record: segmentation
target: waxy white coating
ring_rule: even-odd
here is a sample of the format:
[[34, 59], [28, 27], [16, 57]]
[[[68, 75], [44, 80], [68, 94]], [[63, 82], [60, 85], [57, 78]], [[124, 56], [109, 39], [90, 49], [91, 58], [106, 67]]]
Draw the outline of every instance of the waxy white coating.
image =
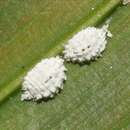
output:
[[37, 64], [32, 70], [28, 72], [24, 79], [22, 86], [23, 94], [22, 92], [21, 100], [32, 100], [36, 101], [41, 99], [44, 98], [51, 98], [60, 91], [59, 90], [59, 89], [63, 89], [63, 81], [66, 80], [66, 76], [65, 73], [66, 69], [63, 63], [64, 63], [64, 60], [59, 57], [54, 57], [47, 59], [47, 58], [42, 60], [42, 61]]
[[107, 42], [106, 38], [108, 37], [112, 37], [112, 35], [108, 29], [108, 23], [106, 26], [105, 24], [102, 28], [90, 27], [87, 28], [82, 30], [73, 36], [68, 42], [69, 43], [65, 45], [65, 50], [63, 51], [64, 55], [64, 58], [68, 61], [70, 61], [75, 62], [75, 61], [80, 63], [85, 61], [89, 61], [94, 59], [100, 56], [101, 56], [101, 54], [104, 50], [106, 46]]
[[128, 5], [126, 4], [130, 3], [130, 0], [123, 0], [122, 4], [123, 2], [123, 5]]

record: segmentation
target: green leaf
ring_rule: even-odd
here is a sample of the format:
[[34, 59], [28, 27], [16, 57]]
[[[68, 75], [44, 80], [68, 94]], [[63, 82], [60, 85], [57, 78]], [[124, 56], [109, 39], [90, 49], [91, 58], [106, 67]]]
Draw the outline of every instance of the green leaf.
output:
[[[1, 32], [0, 37], [1, 40], [0, 45], [0, 56], [1, 60], [0, 65], [0, 74], [1, 78], [0, 85], [0, 99], [1, 103], [0, 114], [0, 130], [51, 130], [71, 130], [75, 129], [82, 130], [129, 130], [130, 128], [129, 121], [130, 123], [130, 116], [129, 111], [130, 107], [129, 103], [130, 85], [130, 42], [129, 34], [130, 36], [130, 6], [121, 6], [115, 9], [119, 4], [121, 0], [109, 0], [111, 1], [103, 0], [76, 0], [78, 1], [71, 0], [67, 1], [63, 0], [51, 1], [52, 0], [36, 1], [23, 1], [9, 0], [7, 1], [2, 1], [0, 5], [0, 20], [2, 20], [0, 28]], [[112, 39], [109, 39], [107, 48], [103, 55], [103, 57], [89, 65], [81, 66], [77, 64], [70, 64], [66, 63], [68, 79], [64, 86], [64, 90], [54, 99], [47, 102], [43, 102], [39, 104], [31, 102], [20, 102], [20, 91], [18, 90], [5, 101], [2, 100], [19, 87], [19, 85], [24, 74], [38, 61], [42, 58], [51, 56], [61, 52], [63, 43], [76, 32], [84, 27], [92, 25], [99, 25], [110, 13], [112, 18], [110, 25], [110, 29], [113, 35]], [[92, 7], [94, 7], [95, 11], [92, 11]]]
[[[43, 57], [48, 57], [57, 54], [62, 48], [62, 44], [74, 33], [85, 26], [96, 25], [108, 15], [120, 2], [120, 0], [115, 0], [105, 1], [101, 0], [97, 2], [96, 0], [92, 1], [80, 1], [75, 2], [74, 0], [69, 1], [47, 1], [49, 0], [35, 2], [27, 1], [26, 2], [13, 0], [14, 1], [6, 1], [1, 4], [3, 4], [0, 12], [1, 20], [2, 20], [1, 25], [1, 38], [0, 57], [2, 61], [0, 65], [0, 73], [1, 77], [0, 86], [0, 102], [1, 102], [10, 95], [13, 91], [17, 89], [23, 77], [28, 69], [30, 68]], [[92, 11], [92, 8], [95, 8], [95, 11]], [[16, 13], [16, 9], [20, 9], [17, 11]]]

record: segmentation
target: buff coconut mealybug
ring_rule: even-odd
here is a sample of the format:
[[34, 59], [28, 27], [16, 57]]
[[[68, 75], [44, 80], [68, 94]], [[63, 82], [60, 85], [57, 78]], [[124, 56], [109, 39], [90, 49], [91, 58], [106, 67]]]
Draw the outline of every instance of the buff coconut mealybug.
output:
[[106, 37], [112, 37], [112, 35], [108, 29], [107, 30], [109, 24], [105, 25], [101, 28], [92, 27], [88, 27], [82, 30], [73, 36], [68, 42], [69, 43], [65, 45], [65, 48], [63, 52], [64, 53], [64, 57], [67, 61], [78, 62], [80, 63], [85, 61], [89, 61], [101, 56], [101, 54], [104, 50], [106, 46], [107, 42]]
[[67, 71], [67, 70], [64, 65], [64, 60], [61, 58], [57, 56], [58, 57], [53, 57], [44, 59], [40, 62], [31, 70], [30, 70], [24, 78], [24, 80], [22, 86], [23, 94], [22, 92], [21, 100], [30, 100], [37, 101], [41, 99], [51, 98], [55, 97], [53, 96], [58, 93], [60, 89], [63, 89], [63, 83], [66, 78], [65, 71]]

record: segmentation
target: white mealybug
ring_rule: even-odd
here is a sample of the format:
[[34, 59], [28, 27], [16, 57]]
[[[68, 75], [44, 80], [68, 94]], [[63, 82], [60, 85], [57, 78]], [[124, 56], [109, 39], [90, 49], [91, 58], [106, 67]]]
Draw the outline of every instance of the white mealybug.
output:
[[123, 5], [127, 5], [126, 4], [130, 3], [130, 0], [123, 0]]
[[76, 62], [80, 62], [80, 63], [85, 61], [89, 61], [94, 59], [100, 56], [101, 56], [101, 54], [104, 50], [106, 46], [107, 42], [106, 37], [112, 37], [112, 35], [108, 29], [108, 25], [109, 24], [105, 25], [101, 28], [89, 27], [85, 29], [82, 30], [72, 37], [65, 46], [65, 50], [63, 51], [64, 55], [64, 58], [68, 61]]
[[21, 100], [33, 100], [35, 101], [46, 98], [51, 98], [56, 94], [58, 93], [60, 89], [63, 89], [63, 83], [66, 78], [65, 71], [67, 71], [67, 70], [64, 65], [64, 60], [57, 56], [58, 57], [54, 57], [47, 59], [49, 58], [44, 59], [40, 62], [30, 71], [27, 74], [24, 78], [24, 80], [22, 86], [23, 94], [22, 92]]

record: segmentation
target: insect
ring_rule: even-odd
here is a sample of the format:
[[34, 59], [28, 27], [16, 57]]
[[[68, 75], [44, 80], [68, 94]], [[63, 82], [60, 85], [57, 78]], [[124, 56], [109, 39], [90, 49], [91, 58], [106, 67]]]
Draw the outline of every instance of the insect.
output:
[[123, 0], [122, 4], [123, 2], [123, 5], [127, 5], [126, 4], [130, 3], [130, 0]]
[[107, 42], [106, 37], [112, 37], [112, 35], [108, 29], [107, 30], [108, 26], [109, 25], [105, 25], [101, 28], [89, 27], [85, 29], [82, 30], [73, 36], [68, 42], [69, 43], [65, 45], [65, 50], [63, 51], [64, 55], [64, 58], [68, 61], [76, 62], [80, 62], [80, 63], [85, 61], [89, 61], [101, 56], [101, 54], [104, 50], [106, 46]]
[[64, 60], [57, 56], [58, 57], [53, 57], [44, 59], [40, 62], [31, 70], [30, 70], [24, 78], [24, 80], [22, 86], [23, 94], [22, 92], [21, 100], [32, 100], [37, 101], [44, 98], [53, 98], [55, 94], [57, 94], [61, 88], [62, 90], [63, 88], [63, 83], [65, 79], [66, 81], [66, 76], [65, 71], [67, 71], [67, 70], [64, 65]]

